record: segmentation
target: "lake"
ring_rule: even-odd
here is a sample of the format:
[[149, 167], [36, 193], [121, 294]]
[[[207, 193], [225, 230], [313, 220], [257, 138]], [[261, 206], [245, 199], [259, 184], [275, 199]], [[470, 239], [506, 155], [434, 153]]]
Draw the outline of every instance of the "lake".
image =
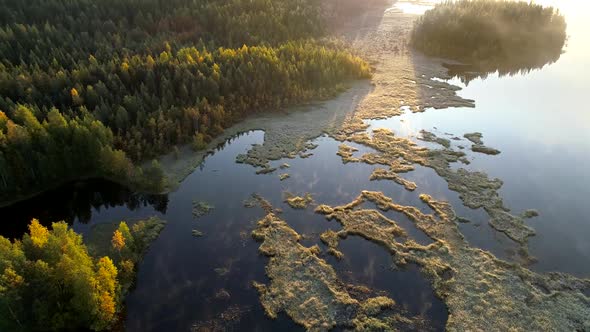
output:
[[[251, 281], [266, 282], [265, 268], [268, 258], [258, 253], [258, 245], [250, 234], [264, 213], [260, 208], [246, 208], [243, 202], [256, 193], [284, 211], [280, 216], [299, 233], [305, 235], [302, 245], [318, 244], [325, 249], [318, 236], [327, 229], [338, 230], [340, 225], [308, 210], [293, 210], [282, 200], [285, 192], [301, 195], [310, 192], [318, 204], [342, 205], [351, 201], [363, 190], [381, 191], [401, 204], [420, 206], [419, 193], [428, 193], [437, 199], [449, 201], [460, 216], [471, 221], [459, 227], [471, 245], [490, 251], [501, 258], [511, 261], [518, 247], [505, 236], [488, 227], [486, 212], [466, 208], [459, 198], [432, 169], [418, 166], [404, 177], [416, 183], [419, 189], [413, 193], [390, 181], [368, 181], [375, 166], [364, 164], [344, 164], [336, 154], [341, 143], [325, 135], [311, 141], [317, 145], [309, 158], [282, 159], [271, 162], [274, 168], [288, 162], [289, 168], [265, 175], [257, 175], [253, 166], [235, 163], [236, 156], [264, 141], [264, 131], [251, 131], [233, 138], [184, 180], [177, 190], [167, 195], [142, 195], [105, 181], [96, 180], [70, 184], [22, 203], [0, 210], [5, 221], [1, 231], [4, 236], [17, 237], [25, 231], [27, 221], [36, 216], [46, 223], [61, 220], [69, 221], [76, 231], [86, 235], [96, 223], [132, 220], [157, 215], [168, 221], [166, 228], [152, 245], [139, 269], [136, 286], [126, 301], [126, 327], [128, 331], [193, 330], [302, 330], [284, 314], [273, 320], [267, 318]], [[500, 155], [490, 156], [470, 151], [467, 140], [451, 140], [453, 147], [463, 146], [471, 163], [463, 168], [482, 171], [505, 182], [499, 192], [508, 208], [517, 214], [529, 209], [537, 210], [540, 216], [526, 221], [537, 233], [529, 239], [530, 254], [538, 260], [529, 267], [536, 272], [560, 271], [586, 278], [590, 276], [590, 219], [586, 206], [590, 185], [590, 115], [586, 101], [590, 79], [590, 45], [587, 35], [590, 25], [578, 1], [561, 1], [557, 4], [567, 18], [569, 39], [565, 51], [557, 62], [531, 72], [505, 76], [494, 74], [472, 80], [466, 85], [456, 78], [449, 82], [463, 88], [458, 95], [475, 100], [476, 108], [429, 109], [422, 113], [407, 113], [387, 119], [367, 121], [371, 129], [384, 127], [428, 147], [433, 145], [416, 139], [423, 128], [445, 138], [462, 137], [465, 133], [481, 132], [485, 145], [501, 150]], [[326, 254], [321, 255], [337, 272], [343, 282], [365, 286], [388, 295], [412, 315], [424, 315], [435, 330], [443, 330], [447, 319], [446, 306], [434, 294], [429, 282], [415, 267], [395, 268], [389, 254], [377, 245], [357, 237], [349, 237], [340, 244], [345, 259], [339, 260]], [[418, 243], [432, 242], [407, 219], [392, 213], [389, 217], [397, 221]], [[192, 210], [194, 200], [206, 202], [215, 207], [210, 214], [195, 219]], [[346, 143], [360, 150], [359, 155], [372, 150], [359, 144]], [[289, 173], [290, 178], [280, 181], [279, 173]], [[192, 230], [202, 231], [203, 237], [192, 236]]]

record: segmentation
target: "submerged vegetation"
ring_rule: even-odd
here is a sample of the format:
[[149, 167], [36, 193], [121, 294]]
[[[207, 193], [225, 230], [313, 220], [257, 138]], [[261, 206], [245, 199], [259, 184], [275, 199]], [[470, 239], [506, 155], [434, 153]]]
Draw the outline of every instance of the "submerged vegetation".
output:
[[1, 1], [0, 21], [7, 22], [0, 29], [0, 199], [4, 200], [32, 193], [66, 181], [83, 177], [105, 177], [139, 186], [144, 182], [128, 180], [150, 178], [144, 186], [159, 192], [163, 189], [162, 173], [157, 165], [139, 170], [134, 166], [170, 151], [177, 145], [191, 143], [195, 149], [203, 149], [209, 141], [235, 122], [252, 113], [326, 97], [340, 91], [347, 80], [370, 76], [368, 65], [338, 44], [316, 41], [325, 31], [320, 3], [314, 0], [285, 1], [239, 0], [227, 3], [219, 0], [194, 1], [184, 0], [160, 1], [96, 1], [83, 0], [56, 3], [36, 0], [32, 2]]
[[195, 219], [198, 219], [208, 214], [216, 208], [212, 205], [208, 203], [203, 201], [193, 200], [192, 206], [192, 214]]
[[[210, 320], [194, 322], [190, 329], [191, 332], [218, 331], [238, 331], [241, 319], [248, 316], [252, 310], [250, 306], [245, 306], [231, 305], [222, 312]], [[228, 299], [224, 296], [229, 296], [229, 293], [222, 290], [216, 294], [216, 299]]]
[[29, 233], [24, 235], [22, 239], [13, 242], [0, 236], [0, 328], [7, 331], [52, 330], [69, 330], [80, 329], [103, 330], [110, 328], [117, 320], [122, 309], [123, 300], [134, 280], [136, 267], [150, 244], [158, 235], [164, 226], [164, 222], [154, 218], [145, 221], [139, 221], [130, 228], [124, 221], [119, 224], [100, 224], [92, 233], [87, 247], [81, 236], [70, 229], [65, 222], [54, 223], [49, 230], [34, 219], [29, 226]]
[[[499, 71], [503, 75], [542, 67], [559, 59], [566, 40], [566, 23], [564, 17], [552, 7], [544, 7], [533, 2], [492, 0], [460, 0], [458, 1], [446, 1], [436, 5], [434, 9], [428, 11], [416, 21], [411, 37], [411, 46], [428, 55], [452, 59], [471, 65], [463, 70], [484, 73]], [[463, 78], [468, 80], [478, 75], [473, 73], [466, 73]], [[456, 71], [462, 67], [448, 65]]]
[[472, 151], [486, 154], [491, 155], [495, 155], [500, 154], [500, 151], [496, 149], [485, 146], [482, 139], [483, 137], [484, 136], [480, 133], [477, 132], [473, 133], [467, 133], [463, 136], [474, 144], [472, 145], [471, 149]]

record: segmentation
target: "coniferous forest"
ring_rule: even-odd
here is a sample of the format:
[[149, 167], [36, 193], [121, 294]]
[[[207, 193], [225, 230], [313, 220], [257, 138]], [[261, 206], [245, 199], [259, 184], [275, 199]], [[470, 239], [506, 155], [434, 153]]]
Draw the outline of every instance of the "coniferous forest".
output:
[[87, 177], [104, 177], [154, 191], [161, 190], [163, 174], [157, 161], [144, 168], [137, 166], [168, 152], [176, 145], [191, 143], [196, 148], [202, 148], [225, 128], [251, 113], [271, 110], [335, 94], [347, 80], [370, 76], [368, 65], [337, 43], [327, 41], [321, 3], [317, 0], [87, 0], [31, 1], [0, 0], [0, 200], [11, 200], [70, 180]]
[[498, 71], [502, 75], [526, 72], [536, 68], [542, 68], [545, 64], [557, 61], [560, 57], [566, 41], [566, 20], [557, 9], [540, 5], [533, 2], [511, 1], [462, 0], [458, 1], [446, 1], [438, 4], [417, 20], [411, 35], [411, 46], [427, 55], [457, 60], [474, 67], [467, 70], [482, 72], [482, 76]]

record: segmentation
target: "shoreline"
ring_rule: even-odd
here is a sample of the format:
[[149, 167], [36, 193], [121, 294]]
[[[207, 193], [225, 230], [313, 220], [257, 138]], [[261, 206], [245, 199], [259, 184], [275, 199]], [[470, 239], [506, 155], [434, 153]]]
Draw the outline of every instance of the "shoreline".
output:
[[[210, 155], [214, 154], [217, 148], [236, 136], [254, 131], [263, 131], [265, 135], [264, 144], [253, 148], [258, 148], [256, 155], [265, 155], [263, 163], [288, 157], [309, 149], [305, 143], [326, 133], [336, 133], [361, 100], [359, 96], [367, 94], [372, 88], [369, 80], [352, 81], [347, 89], [331, 99], [311, 102], [305, 105], [293, 106], [278, 112], [266, 111], [248, 117], [228, 128], [220, 135], [213, 139], [204, 150], [194, 152], [189, 144], [180, 147], [179, 159], [175, 158], [173, 152], [163, 155], [158, 159], [166, 176], [166, 190], [160, 194], [167, 194], [175, 191], [182, 182]], [[281, 145], [281, 153], [267, 153], [271, 150], [275, 150], [275, 145]], [[257, 168], [262, 165], [252, 165]], [[294, 140], [302, 143], [293, 143]]]
[[[162, 167], [165, 175], [165, 189], [159, 192], [140, 190], [134, 185], [123, 181], [95, 174], [91, 174], [79, 177], [65, 179], [42, 189], [7, 200], [0, 200], [0, 210], [32, 199], [71, 183], [86, 181], [94, 179], [109, 181], [127, 188], [131, 191], [141, 194], [156, 195], [167, 195], [177, 190], [180, 184], [220, 146], [237, 135], [254, 131], [261, 131], [275, 133], [282, 130], [283, 125], [290, 122], [299, 117], [304, 118], [311, 117], [315, 120], [310, 124], [301, 123], [304, 128], [297, 130], [300, 140], [308, 141], [326, 133], [325, 128], [336, 130], [343, 123], [344, 119], [355, 107], [349, 107], [360, 101], [358, 94], [366, 93], [371, 88], [370, 79], [347, 82], [347, 88], [332, 98], [325, 100], [316, 100], [300, 105], [291, 106], [279, 111], [266, 110], [259, 113], [248, 116], [225, 130], [211, 141], [204, 150], [194, 151], [189, 143], [178, 147], [180, 158], [176, 158], [173, 151], [156, 158]], [[305, 145], [293, 146], [290, 152], [299, 152], [305, 150]], [[327, 123], [333, 116], [342, 118], [336, 123], [331, 125]], [[150, 165], [151, 159], [135, 166], [141, 167]], [[279, 159], [287, 155], [280, 155], [275, 159]], [[326, 124], [326, 128], [321, 127]]]

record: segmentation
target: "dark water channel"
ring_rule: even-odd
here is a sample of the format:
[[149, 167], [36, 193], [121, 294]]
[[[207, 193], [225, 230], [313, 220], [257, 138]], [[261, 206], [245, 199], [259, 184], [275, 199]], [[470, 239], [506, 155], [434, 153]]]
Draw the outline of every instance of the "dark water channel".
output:
[[[313, 209], [295, 210], [283, 202], [282, 193], [286, 191], [296, 194], [312, 193], [316, 202], [334, 205], [347, 204], [364, 189], [382, 191], [401, 203], [416, 205], [428, 211], [418, 198], [418, 193], [410, 193], [402, 187], [386, 181], [369, 182], [368, 178], [375, 166], [361, 164], [343, 165], [337, 153], [339, 143], [328, 137], [320, 137], [313, 142], [319, 145], [310, 159], [289, 159], [272, 162], [277, 165], [287, 162], [291, 167], [286, 170], [292, 177], [281, 182], [277, 174], [257, 175], [251, 166], [234, 163], [236, 155], [247, 151], [252, 145], [263, 141], [264, 133], [257, 131], [240, 136], [210, 157], [184, 181], [176, 192], [166, 196], [145, 196], [132, 193], [120, 187], [103, 181], [76, 183], [3, 210], [22, 227], [3, 231], [6, 236], [17, 236], [26, 230], [25, 226], [30, 217], [39, 217], [45, 224], [63, 219], [72, 223], [75, 230], [84, 234], [96, 223], [138, 219], [158, 214], [169, 223], [151, 247], [140, 268], [136, 288], [128, 298], [126, 327], [130, 331], [184, 331], [194, 326], [221, 327], [230, 330], [296, 330], [301, 329], [284, 315], [273, 321], [265, 316], [251, 281], [267, 282], [264, 269], [268, 259], [258, 254], [258, 245], [250, 235], [256, 223], [265, 213], [259, 208], [245, 208], [243, 202], [256, 192], [284, 211], [281, 216], [299, 233], [305, 235], [304, 246], [320, 244], [319, 235], [329, 228], [337, 230], [341, 227], [334, 221], [329, 222], [323, 216], [313, 213]], [[332, 264], [345, 283], [365, 286], [391, 297], [408, 313], [428, 317], [435, 329], [443, 329], [447, 316], [444, 304], [435, 297], [428, 282], [415, 267], [394, 269], [389, 254], [381, 247], [356, 237], [349, 237], [340, 244], [346, 259], [339, 261], [324, 253], [322, 257]], [[198, 219], [192, 217], [193, 200], [208, 202], [215, 207], [212, 212]], [[419, 242], [429, 242], [428, 238], [401, 216], [387, 215], [398, 220]], [[238, 314], [237, 321], [222, 320], [220, 315]], [[204, 237], [193, 237], [193, 228], [203, 232]], [[356, 144], [362, 154], [369, 150]]]

